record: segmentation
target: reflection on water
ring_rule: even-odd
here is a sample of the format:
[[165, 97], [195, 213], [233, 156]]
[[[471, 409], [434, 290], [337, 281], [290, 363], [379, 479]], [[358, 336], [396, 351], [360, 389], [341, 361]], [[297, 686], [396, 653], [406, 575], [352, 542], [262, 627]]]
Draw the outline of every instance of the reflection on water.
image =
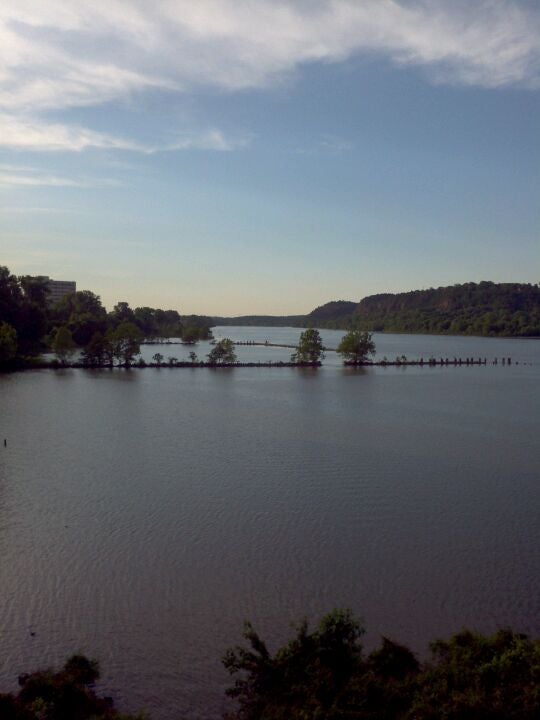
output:
[[[226, 679], [218, 661], [225, 647], [239, 640], [243, 619], [249, 618], [276, 643], [288, 634], [289, 622], [307, 614], [314, 618], [336, 605], [347, 605], [363, 616], [373, 642], [381, 632], [423, 650], [428, 640], [467, 625], [487, 630], [507, 624], [538, 635], [540, 562], [538, 410], [540, 398], [540, 343], [531, 342], [399, 335], [377, 337], [379, 355], [512, 357], [521, 364], [509, 367], [344, 369], [330, 353], [323, 369], [141, 370], [34, 372], [0, 377], [0, 439], [8, 438], [8, 448], [0, 447], [0, 602], [3, 632], [0, 680], [4, 688], [12, 686], [18, 672], [62, 660], [70, 652], [83, 651], [101, 658], [106, 687], [127, 709], [147, 706], [157, 720], [219, 716]], [[224, 328], [217, 331], [234, 338], [295, 342], [299, 329]], [[258, 359], [281, 350], [241, 346], [237, 351]], [[328, 331], [323, 336], [327, 346], [342, 334]], [[182, 356], [178, 348], [164, 355]]]

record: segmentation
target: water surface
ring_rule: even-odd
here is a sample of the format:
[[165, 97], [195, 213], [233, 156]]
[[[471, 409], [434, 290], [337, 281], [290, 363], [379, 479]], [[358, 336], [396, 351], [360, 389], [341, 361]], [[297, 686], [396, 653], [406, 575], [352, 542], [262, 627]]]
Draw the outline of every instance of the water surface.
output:
[[[321, 370], [279, 369], [40, 371], [0, 376], [0, 436], [9, 439], [7, 448], [0, 447], [0, 615], [2, 623], [1, 688], [13, 687], [17, 673], [62, 660], [71, 652], [83, 651], [102, 660], [105, 688], [126, 710], [147, 706], [156, 720], [219, 718], [227, 679], [218, 661], [225, 648], [239, 641], [243, 619], [250, 618], [273, 645], [287, 637], [290, 622], [306, 615], [314, 619], [335, 606], [349, 606], [366, 620], [368, 646], [384, 633], [424, 653], [428, 640], [468, 625], [488, 632], [505, 625], [538, 635], [540, 631], [540, 494], [539, 471], [540, 343], [534, 341], [389, 335], [375, 337], [379, 355], [513, 357], [512, 366], [344, 369], [330, 352]], [[297, 328], [217, 328], [216, 336], [290, 343], [297, 339]], [[288, 359], [289, 350], [239, 346], [239, 359]], [[143, 348], [147, 358], [157, 351], [183, 358], [189, 347]], [[342, 333], [322, 331], [325, 344], [334, 347]], [[202, 356], [209, 348], [201, 343], [196, 350]]]

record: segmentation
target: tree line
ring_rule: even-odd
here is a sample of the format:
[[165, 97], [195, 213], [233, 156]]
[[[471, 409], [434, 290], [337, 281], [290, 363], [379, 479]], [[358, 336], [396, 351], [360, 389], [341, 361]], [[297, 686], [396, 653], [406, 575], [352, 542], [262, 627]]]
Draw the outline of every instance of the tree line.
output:
[[315, 327], [331, 329], [356, 329], [373, 332], [391, 332], [512, 337], [540, 337], [540, 285], [521, 283], [496, 283], [485, 281], [393, 294], [387, 293], [368, 296], [357, 302], [340, 300], [328, 302], [316, 308], [306, 315], [282, 316], [244, 316], [233, 318], [214, 317], [212, 325]]
[[[436, 640], [430, 644], [431, 657], [422, 663], [407, 646], [383, 637], [378, 647], [366, 653], [362, 644], [365, 629], [349, 610], [336, 609], [322, 618], [316, 627], [311, 630], [306, 620], [300, 623], [289, 641], [273, 653], [251, 624], [245, 623], [243, 644], [229, 649], [221, 660], [233, 683], [226, 692], [235, 705], [224, 717], [228, 720], [536, 720], [540, 715], [540, 641], [508, 629], [502, 629], [489, 636], [465, 629], [447, 639]], [[0, 717], [4, 720], [145, 720], [147, 714], [125, 715], [115, 709], [112, 699], [98, 696], [94, 687], [100, 670], [96, 662], [79, 655], [69, 659], [60, 671], [44, 670], [19, 676], [19, 693], [0, 694]]]
[[[17, 367], [45, 351], [53, 351], [60, 365], [67, 365], [76, 352], [80, 352], [80, 363], [93, 368], [116, 365], [131, 366], [140, 352], [140, 346], [143, 341], [151, 342], [173, 337], [181, 338], [184, 343], [189, 344], [212, 338], [211, 328], [205, 323], [211, 319], [195, 316], [180, 316], [177, 311], [140, 307], [132, 309], [127, 302], [118, 302], [111, 312], [107, 312], [98, 295], [86, 290], [66, 294], [56, 305], [49, 302], [48, 280], [40, 277], [24, 276], [16, 277], [5, 267], [0, 266], [0, 368]], [[371, 334], [351, 329], [343, 339], [338, 350], [346, 360], [358, 362], [365, 361], [375, 350]], [[299, 343], [290, 361], [302, 364], [318, 364], [324, 357], [324, 348], [319, 332], [314, 329], [306, 329], [300, 336]], [[237, 362], [233, 341], [227, 337], [214, 344], [207, 356], [207, 365], [233, 364]], [[161, 353], [156, 353], [153, 358], [156, 365], [163, 365], [165, 358]], [[195, 352], [190, 351], [189, 361], [192, 365], [201, 363]], [[169, 357], [168, 365], [178, 364], [177, 358]]]
[[143, 340], [154, 341], [177, 336], [189, 345], [212, 337], [208, 318], [193, 316], [182, 316], [175, 310], [165, 310], [147, 307], [131, 308], [127, 302], [118, 302], [110, 313], [103, 306], [99, 296], [87, 290], [79, 291], [66, 295], [56, 304], [50, 304], [48, 284], [44, 278], [29, 276], [15, 276], [5, 266], [0, 266], [0, 365], [16, 364], [50, 349], [63, 361], [77, 349], [81, 349], [89, 364], [102, 364], [116, 361], [129, 364], [138, 352], [138, 346]]
[[[356, 329], [351, 329], [343, 337], [336, 350], [338, 354], [342, 356], [345, 361], [358, 364], [365, 363], [375, 355], [376, 348], [371, 333]], [[291, 362], [319, 364], [325, 358], [325, 350], [322, 339], [318, 330], [313, 328], [309, 328], [301, 333], [295, 352], [291, 356]]]
[[328, 303], [316, 309], [306, 316], [305, 323], [327, 328], [340, 329], [356, 328], [369, 331], [513, 337], [540, 337], [540, 285], [517, 283], [495, 283], [487, 282], [469, 283], [394, 294], [386, 293], [366, 297], [356, 305], [343, 301]]

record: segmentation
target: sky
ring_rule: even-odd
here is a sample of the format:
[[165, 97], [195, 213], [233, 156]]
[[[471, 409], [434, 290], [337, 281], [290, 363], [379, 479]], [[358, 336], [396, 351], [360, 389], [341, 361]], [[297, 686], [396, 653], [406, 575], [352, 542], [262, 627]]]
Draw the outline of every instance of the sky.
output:
[[77, 281], [78, 288], [95, 291], [109, 309], [118, 301], [208, 315], [304, 313], [332, 299], [358, 300], [372, 293], [405, 291], [471, 281], [540, 282], [540, 2], [526, 0], [155, 0], [5, 0], [0, 5], [0, 262], [16, 274], [36, 274]]

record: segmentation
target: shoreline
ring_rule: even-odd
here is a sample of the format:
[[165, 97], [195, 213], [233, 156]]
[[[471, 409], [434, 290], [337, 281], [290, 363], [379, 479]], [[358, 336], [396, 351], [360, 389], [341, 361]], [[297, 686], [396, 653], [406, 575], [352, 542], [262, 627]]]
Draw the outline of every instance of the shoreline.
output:
[[[272, 361], [220, 363], [198, 362], [194, 363], [186, 361], [173, 363], [138, 362], [130, 364], [123, 363], [117, 364], [92, 364], [76, 362], [62, 364], [58, 359], [50, 361], [39, 361], [16, 364], [10, 367], [0, 369], [0, 374], [8, 374], [36, 370], [67, 370], [72, 369], [95, 370], [139, 370], [152, 369], [156, 370], [181, 369], [259, 368], [319, 368], [323, 366], [322, 361], [304, 362]], [[496, 365], [506, 366], [517, 365], [521, 363], [508, 357], [489, 361], [485, 358], [450, 358], [407, 360], [358, 361], [350, 360], [343, 361], [342, 368], [399, 367], [460, 367]]]

